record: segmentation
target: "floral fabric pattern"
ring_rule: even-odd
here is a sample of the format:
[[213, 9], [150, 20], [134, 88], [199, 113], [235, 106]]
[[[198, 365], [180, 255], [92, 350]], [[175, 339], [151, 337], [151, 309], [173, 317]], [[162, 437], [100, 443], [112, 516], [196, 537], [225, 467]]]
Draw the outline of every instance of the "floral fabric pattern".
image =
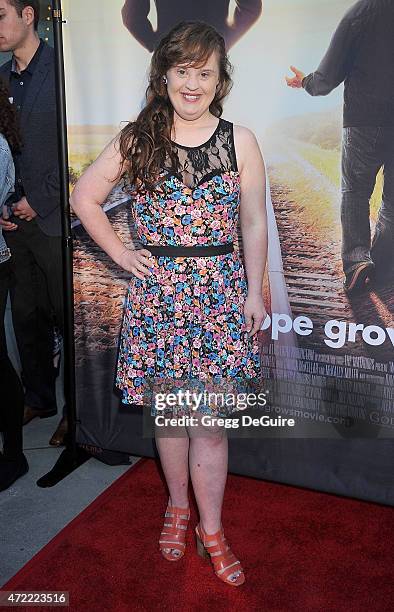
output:
[[[257, 334], [249, 338], [245, 326], [243, 308], [247, 293], [247, 282], [243, 263], [236, 245], [234, 251], [228, 254], [204, 257], [154, 257], [151, 268], [153, 274], [142, 279], [134, 276], [130, 279], [125, 304], [116, 375], [116, 385], [122, 392], [122, 403], [151, 405], [151, 414], [157, 414], [152, 403], [153, 389], [170, 390], [185, 388], [219, 392], [245, 393], [261, 376], [260, 357]], [[237, 229], [240, 199], [240, 180], [235, 159], [230, 156], [231, 147], [227, 148], [221, 158], [221, 168], [208, 169], [204, 176], [195, 176], [195, 186], [187, 186], [179, 174], [171, 174], [164, 170], [155, 191], [141, 193], [132, 200], [132, 214], [140, 241], [149, 251], [149, 244], [181, 246], [216, 245], [237, 241]], [[203, 147], [216, 150], [219, 138], [226, 145], [229, 139], [222, 136], [221, 131], [232, 134], [232, 124], [221, 119], [216, 131]], [[199, 411], [224, 416], [234, 411], [233, 407], [214, 408], [209, 402], [200, 404]], [[187, 414], [187, 408], [166, 407], [165, 414]]]

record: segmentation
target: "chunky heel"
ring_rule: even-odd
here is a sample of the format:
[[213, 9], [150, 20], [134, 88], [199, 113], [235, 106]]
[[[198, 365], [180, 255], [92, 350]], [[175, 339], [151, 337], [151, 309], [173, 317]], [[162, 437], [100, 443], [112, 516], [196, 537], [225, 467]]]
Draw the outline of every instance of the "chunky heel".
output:
[[188, 523], [190, 516], [190, 509], [186, 508], [172, 507], [168, 506], [165, 515], [164, 524], [159, 541], [159, 547], [164, 558], [170, 561], [176, 561], [183, 557], [186, 545], [185, 542]]
[[211, 559], [216, 576], [225, 583], [234, 586], [241, 586], [245, 581], [245, 576], [240, 562], [233, 553], [224, 535], [223, 528], [214, 534], [206, 534], [200, 523], [195, 529], [198, 554], [202, 557]]
[[206, 550], [202, 541], [199, 536], [197, 532], [196, 533], [196, 539], [197, 551], [198, 555], [207, 560], [211, 559], [209, 554]]

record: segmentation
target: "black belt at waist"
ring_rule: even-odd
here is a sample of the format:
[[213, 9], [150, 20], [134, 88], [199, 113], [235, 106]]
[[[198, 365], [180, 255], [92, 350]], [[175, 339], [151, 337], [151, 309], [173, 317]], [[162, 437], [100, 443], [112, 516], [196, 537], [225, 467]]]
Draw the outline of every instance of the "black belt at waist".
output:
[[163, 245], [155, 246], [147, 244], [142, 247], [145, 248], [151, 252], [153, 256], [160, 257], [158, 256], [179, 257], [203, 257], [219, 255], [230, 253], [234, 251], [234, 246], [232, 242], [227, 244], [204, 246], [174, 246], [170, 245], [166, 246]]

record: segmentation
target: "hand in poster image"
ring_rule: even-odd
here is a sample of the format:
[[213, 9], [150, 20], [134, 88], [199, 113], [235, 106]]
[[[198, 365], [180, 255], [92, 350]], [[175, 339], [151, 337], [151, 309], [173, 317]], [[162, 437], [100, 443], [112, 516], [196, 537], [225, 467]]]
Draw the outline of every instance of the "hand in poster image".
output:
[[[342, 170], [341, 183], [342, 262], [344, 274], [344, 290], [350, 295], [392, 282], [394, 278], [394, 266], [392, 256], [394, 244], [394, 82], [391, 77], [394, 52], [394, 3], [390, 0], [361, 0], [353, 5], [342, 18], [332, 37], [329, 47], [315, 72], [305, 75], [297, 66], [289, 66], [295, 76], [286, 78], [287, 86], [297, 89], [303, 88], [312, 96], [327, 95], [340, 84], [344, 83], [343, 129], [341, 166]], [[376, 176], [382, 167], [384, 178], [383, 195], [372, 242], [370, 230], [370, 198], [375, 186]]]
[[285, 77], [288, 86], [294, 88], [302, 88], [302, 81], [305, 76], [305, 74], [294, 66], [290, 66], [291, 71], [296, 75], [293, 77]]
[[248, 31], [261, 15], [262, 11], [262, 0], [236, 0], [236, 6], [231, 23], [229, 20], [230, 0], [154, 0], [157, 13], [157, 30], [154, 30], [152, 25], [148, 18], [151, 7], [151, 0], [126, 0], [122, 10], [123, 23], [130, 32], [148, 51], [152, 52], [156, 47], [160, 39], [174, 26], [181, 21], [203, 21], [212, 25], [221, 33], [225, 40], [227, 49], [229, 49]]

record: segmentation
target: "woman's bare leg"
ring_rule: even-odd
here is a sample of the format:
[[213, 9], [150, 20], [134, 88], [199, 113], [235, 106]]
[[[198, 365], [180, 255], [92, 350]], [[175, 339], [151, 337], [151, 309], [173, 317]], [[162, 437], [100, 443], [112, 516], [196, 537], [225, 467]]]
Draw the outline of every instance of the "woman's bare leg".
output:
[[169, 505], [184, 508], [188, 507], [188, 491], [189, 471], [188, 464], [189, 438], [185, 428], [183, 437], [162, 437], [157, 430], [161, 428], [155, 428], [155, 439], [163, 471], [165, 476], [169, 491]]
[[[163, 433], [157, 426], [155, 429], [155, 439], [162, 467], [166, 480], [169, 491], [169, 496], [168, 505], [186, 509], [189, 505], [188, 496], [188, 487], [189, 475], [188, 462], [189, 440], [185, 427], [183, 437], [162, 437]], [[176, 554], [176, 549], [164, 549], [166, 553]]]
[[[191, 426], [189, 432], [190, 437], [189, 460], [190, 473], [194, 491], [198, 506], [201, 526], [206, 533], [211, 535], [218, 532], [222, 526], [221, 517], [223, 500], [228, 468], [228, 440], [225, 428], [213, 426], [203, 427], [202, 424], [198, 434]], [[236, 570], [228, 578], [233, 581], [240, 574], [240, 570]]]
[[224, 491], [227, 477], [228, 461], [228, 441], [225, 428], [216, 426], [203, 427], [200, 422], [196, 428], [188, 427], [190, 437], [189, 462], [190, 474], [199, 511], [201, 525], [206, 533], [211, 534], [215, 533], [221, 528], [221, 515]]

